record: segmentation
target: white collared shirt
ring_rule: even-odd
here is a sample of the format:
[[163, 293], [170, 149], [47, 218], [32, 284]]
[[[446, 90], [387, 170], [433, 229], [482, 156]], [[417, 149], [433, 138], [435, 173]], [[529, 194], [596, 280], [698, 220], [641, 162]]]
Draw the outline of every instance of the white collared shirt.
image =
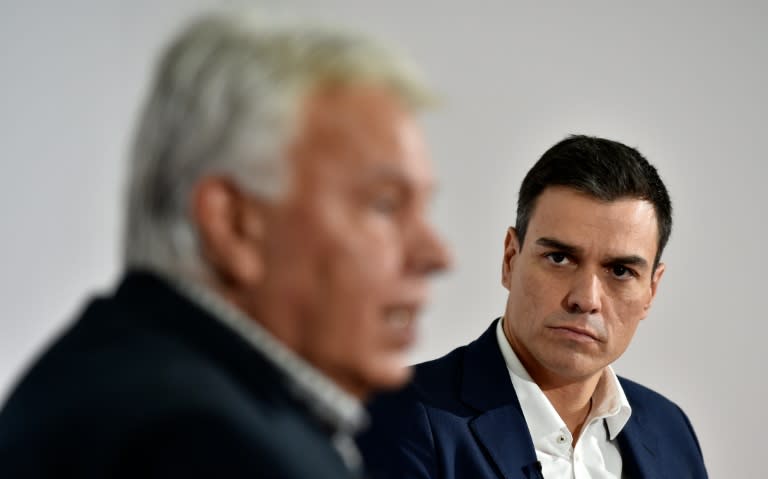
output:
[[616, 438], [629, 419], [631, 408], [616, 375], [610, 366], [604, 370], [592, 398], [592, 407], [575, 447], [569, 430], [541, 389], [530, 377], [504, 335], [501, 319], [497, 325], [497, 339], [530, 432], [533, 444], [545, 478], [600, 479], [620, 479], [622, 475], [622, 460]]

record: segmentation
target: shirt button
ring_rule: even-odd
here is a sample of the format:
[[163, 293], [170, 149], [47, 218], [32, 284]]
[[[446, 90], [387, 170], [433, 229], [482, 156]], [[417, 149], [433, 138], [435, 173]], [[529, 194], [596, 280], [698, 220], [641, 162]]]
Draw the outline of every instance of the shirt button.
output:
[[562, 434], [558, 436], [557, 439], [558, 444], [564, 444], [567, 440], [566, 436]]

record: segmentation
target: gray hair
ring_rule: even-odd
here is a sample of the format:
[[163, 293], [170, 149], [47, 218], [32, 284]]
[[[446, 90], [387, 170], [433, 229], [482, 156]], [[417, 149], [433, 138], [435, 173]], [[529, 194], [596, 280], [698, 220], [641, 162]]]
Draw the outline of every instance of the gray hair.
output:
[[362, 34], [300, 23], [267, 24], [248, 12], [232, 12], [209, 15], [195, 22], [173, 41], [161, 58], [149, 97], [139, 124], [130, 164], [124, 244], [125, 268], [145, 268], [187, 279], [198, 278], [207, 271], [200, 254], [196, 229], [190, 218], [190, 199], [194, 187], [201, 177], [212, 174], [228, 176], [244, 190], [271, 199], [282, 191], [286, 176], [283, 153], [296, 128], [296, 117], [304, 99], [315, 89], [330, 85], [369, 84], [388, 88], [410, 108], [415, 109], [430, 103], [431, 96], [413, 65], [400, 55]]

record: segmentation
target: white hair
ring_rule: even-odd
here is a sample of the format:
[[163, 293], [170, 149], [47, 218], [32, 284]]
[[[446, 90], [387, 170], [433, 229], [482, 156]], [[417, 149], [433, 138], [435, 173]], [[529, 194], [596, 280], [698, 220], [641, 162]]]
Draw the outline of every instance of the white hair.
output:
[[199, 249], [196, 229], [190, 217], [190, 204], [193, 188], [203, 175], [225, 175], [251, 193], [267, 198], [273, 197], [281, 191], [285, 182], [283, 152], [295, 130], [298, 111], [307, 95], [313, 90], [326, 85], [369, 84], [387, 87], [410, 108], [419, 108], [430, 102], [431, 96], [412, 64], [388, 48], [361, 34], [299, 23], [268, 24], [247, 12], [211, 14], [196, 21], [172, 42], [161, 59], [147, 103], [139, 124], [130, 164], [124, 246], [125, 268], [145, 268], [187, 279], [199, 278], [206, 270]]

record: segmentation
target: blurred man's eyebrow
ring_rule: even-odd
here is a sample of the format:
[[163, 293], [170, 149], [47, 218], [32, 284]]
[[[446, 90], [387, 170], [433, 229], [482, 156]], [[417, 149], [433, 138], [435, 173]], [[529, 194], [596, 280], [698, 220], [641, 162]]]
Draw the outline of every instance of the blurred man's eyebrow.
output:
[[406, 180], [404, 173], [395, 168], [385, 167], [381, 167], [373, 170], [369, 172], [368, 176], [372, 179], [381, 181], [400, 182], [405, 182]]
[[[401, 169], [390, 166], [380, 166], [366, 173], [365, 175], [368, 180], [379, 183], [388, 183], [403, 188], [410, 189], [410, 187], [413, 183], [405, 173]], [[433, 179], [424, 185], [429, 196], [433, 196], [437, 192], [438, 186], [435, 180]]]

